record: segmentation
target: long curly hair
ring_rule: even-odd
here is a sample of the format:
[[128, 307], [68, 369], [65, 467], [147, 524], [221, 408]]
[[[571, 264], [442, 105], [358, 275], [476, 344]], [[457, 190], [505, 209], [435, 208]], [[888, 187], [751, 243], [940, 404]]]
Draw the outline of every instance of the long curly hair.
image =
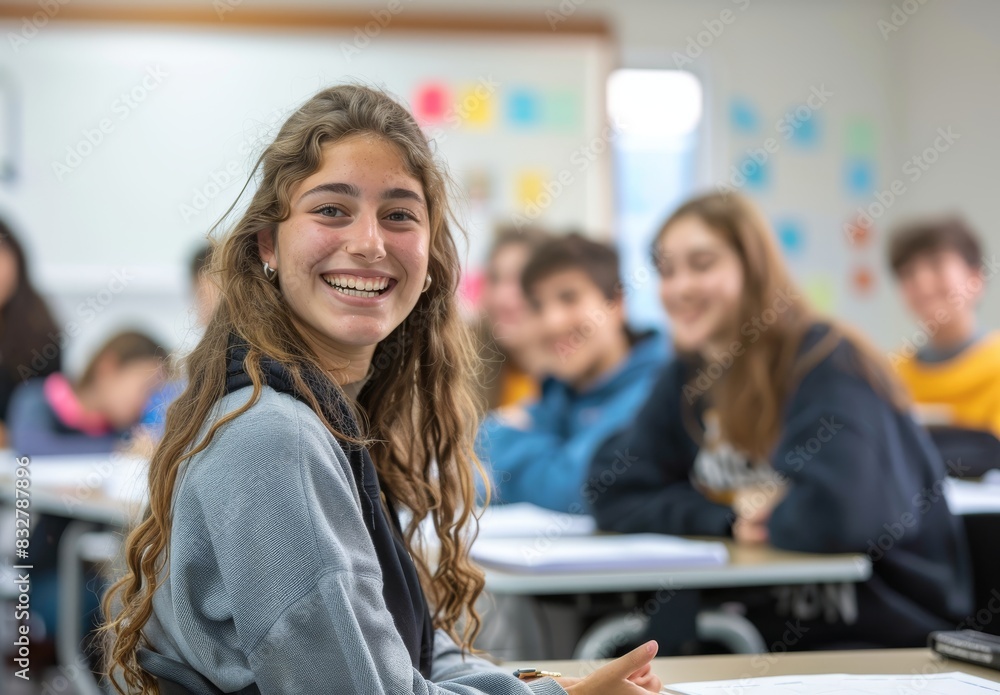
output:
[[[677, 220], [692, 217], [699, 220], [735, 250], [743, 267], [744, 281], [738, 325], [744, 327], [733, 334], [732, 339], [743, 344], [746, 350], [711, 388], [712, 403], [727, 441], [755, 459], [767, 459], [780, 437], [785, 405], [801, 379], [843, 342], [850, 346], [851, 368], [897, 409], [902, 411], [909, 407], [909, 400], [902, 385], [892, 371], [886, 359], [856, 329], [817, 312], [798, 288], [784, 261], [771, 226], [759, 208], [747, 197], [732, 191], [706, 193], [686, 201], [661, 226], [653, 245], [654, 263], [663, 239]], [[804, 336], [816, 323], [828, 327], [826, 335], [804, 354], [799, 354]], [[752, 320], [762, 318], [770, 323], [763, 331], [756, 329]], [[685, 355], [694, 362], [700, 362], [697, 355]]]
[[[149, 503], [140, 523], [127, 537], [124, 552], [128, 570], [104, 598], [106, 656], [116, 689], [157, 693], [156, 680], [136, 663], [137, 648], [144, 645], [142, 630], [152, 613], [152, 599], [165, 563], [171, 527], [171, 501], [181, 464], [206, 447], [220, 426], [244, 413], [258, 398], [264, 381], [260, 359], [266, 355], [286, 365], [297, 389], [332, 433], [343, 439], [352, 439], [327, 420], [303, 378], [306, 370], [322, 368], [293, 323], [291, 312], [278, 287], [264, 276], [257, 240], [258, 230], [273, 228], [290, 215], [290, 196], [296, 185], [321, 167], [324, 145], [358, 134], [372, 134], [397, 147], [410, 173], [422, 183], [429, 214], [431, 234], [428, 271], [434, 280], [405, 320], [375, 347], [368, 383], [359, 395], [357, 414], [383, 489], [395, 502], [412, 513], [403, 533], [432, 609], [434, 623], [468, 650], [481, 624], [473, 605], [483, 588], [483, 575], [468, 559], [468, 546], [475, 533], [476, 475], [486, 479], [474, 450], [475, 433], [482, 415], [477, 385], [478, 361], [470, 329], [462, 322], [456, 300], [460, 269], [454, 219], [448, 203], [447, 178], [418, 125], [406, 109], [381, 91], [358, 85], [342, 85], [322, 90], [293, 113], [257, 160], [249, 185], [257, 175], [257, 187], [243, 215], [216, 245], [209, 273], [220, 288], [221, 301], [204, 335], [187, 360], [188, 386], [168, 410], [164, 435], [152, 457], [149, 469]], [[235, 333], [250, 348], [244, 366], [254, 386], [248, 403], [215, 423], [199, 442], [198, 434], [225, 388], [228, 340]], [[418, 527], [428, 516], [441, 546], [433, 570], [426, 559]]]

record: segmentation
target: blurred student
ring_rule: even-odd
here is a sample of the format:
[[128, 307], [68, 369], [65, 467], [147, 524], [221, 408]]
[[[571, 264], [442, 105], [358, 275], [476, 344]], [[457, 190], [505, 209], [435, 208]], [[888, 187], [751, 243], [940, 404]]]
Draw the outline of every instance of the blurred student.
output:
[[583, 486], [588, 464], [598, 445], [610, 434], [629, 423], [646, 396], [653, 377], [667, 355], [662, 337], [654, 332], [636, 334], [627, 326], [617, 252], [608, 246], [575, 234], [551, 240], [538, 249], [523, 271], [522, 285], [535, 317], [535, 323], [551, 375], [543, 383], [539, 400], [526, 407], [503, 408], [489, 416], [481, 428], [479, 443], [482, 458], [491, 469], [497, 503], [529, 502], [558, 511], [584, 513]]
[[189, 266], [189, 278], [194, 299], [197, 323], [199, 327], [203, 329], [207, 326], [219, 303], [220, 299], [219, 289], [210, 273], [210, 269], [214, 250], [210, 244], [203, 244], [196, 251], [192, 257]]
[[1000, 437], [1000, 331], [985, 332], [978, 324], [976, 310], [986, 283], [981, 242], [962, 218], [950, 217], [916, 222], [901, 228], [892, 236], [889, 247], [889, 262], [897, 278], [902, 298], [919, 323], [918, 333], [900, 350], [896, 351], [895, 367], [928, 422], [989, 431]]
[[[851, 330], [816, 314], [792, 282], [765, 218], [748, 200], [732, 192], [698, 197], [681, 206], [665, 223], [654, 245], [662, 301], [669, 316], [678, 357], [663, 370], [650, 397], [629, 428], [603, 445], [591, 468], [587, 494], [601, 528], [614, 531], [733, 537], [740, 544], [769, 543], [781, 549], [821, 553], [866, 553], [873, 562], [873, 578], [855, 587], [807, 586], [743, 593], [749, 616], [770, 643], [800, 650], [830, 644], [865, 646], [922, 646], [931, 630], [948, 629], [971, 609], [970, 565], [959, 521], [950, 514], [941, 490], [946, 471], [926, 432], [910, 417], [902, 388], [877, 352]], [[792, 645], [781, 640], [789, 623], [803, 626]], [[628, 461], [616, 459], [616, 451], [628, 451]]]
[[543, 368], [538, 342], [534, 334], [530, 314], [521, 284], [522, 273], [530, 257], [548, 239], [545, 233], [534, 228], [517, 229], [509, 228], [500, 231], [489, 253], [482, 297], [483, 318], [479, 330], [482, 356], [485, 373], [483, 377], [488, 409], [518, 405], [538, 397], [540, 375]]
[[140, 332], [128, 331], [113, 336], [94, 355], [78, 381], [74, 382], [60, 372], [41, 379], [32, 379], [20, 387], [15, 393], [10, 406], [9, 421], [11, 445], [16, 452], [27, 455], [86, 454], [112, 452], [139, 421], [146, 403], [163, 381], [163, 351], [155, 341]]
[[21, 383], [32, 377], [44, 377], [61, 369], [61, 355], [60, 332], [45, 302], [32, 285], [22, 247], [7, 224], [0, 218], [0, 449], [8, 446], [7, 422], [9, 405], [14, 391]]
[[[140, 420], [139, 435], [131, 452], [148, 458], [152, 453], [152, 448], [162, 435], [164, 430], [167, 410], [169, 406], [182, 392], [186, 384], [180, 373], [185, 349], [181, 348], [181, 355], [174, 355], [167, 379], [154, 391], [145, 405]], [[207, 243], [197, 249], [191, 258], [189, 266], [189, 277], [191, 292], [193, 298], [198, 338], [207, 326], [219, 303], [219, 290], [210, 274], [210, 269], [213, 251], [212, 246]]]

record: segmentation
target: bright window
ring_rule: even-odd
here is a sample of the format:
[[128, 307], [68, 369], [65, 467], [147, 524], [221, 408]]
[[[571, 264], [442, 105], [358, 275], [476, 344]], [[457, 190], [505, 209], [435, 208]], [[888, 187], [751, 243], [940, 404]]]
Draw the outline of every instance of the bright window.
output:
[[701, 82], [689, 72], [673, 70], [622, 69], [611, 74], [607, 85], [608, 114], [619, 133], [613, 140], [615, 195], [615, 226], [627, 296], [626, 303], [630, 320], [635, 327], [664, 326], [665, 317], [658, 298], [657, 279], [650, 262], [650, 245], [659, 225], [694, 189], [696, 182], [697, 149], [703, 116], [703, 96]]

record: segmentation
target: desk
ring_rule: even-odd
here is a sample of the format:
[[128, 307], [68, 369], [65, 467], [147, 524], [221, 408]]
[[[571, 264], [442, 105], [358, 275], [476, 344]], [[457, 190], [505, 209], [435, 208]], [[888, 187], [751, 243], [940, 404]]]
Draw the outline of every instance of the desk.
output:
[[[574, 595], [578, 603], [578, 616], [585, 605], [592, 618], [604, 620], [623, 612], [631, 612], [635, 606], [593, 606], [594, 599], [606, 604], [613, 596], [657, 591], [657, 609], [652, 617], [649, 631], [659, 639], [664, 650], [675, 650], [687, 639], [698, 633], [698, 590], [810, 584], [853, 584], [867, 581], [873, 572], [870, 560], [863, 554], [831, 555], [801, 553], [778, 550], [768, 546], [743, 546], [724, 539], [731, 560], [727, 564], [651, 571], [566, 573], [515, 573], [485, 567], [485, 590], [502, 602], [490, 618], [502, 624], [511, 637], [503, 637], [500, 630], [496, 630], [495, 641], [482, 644], [485, 649], [513, 657], [523, 654], [557, 657], [597, 650], [604, 640], [563, 614], [556, 617], [551, 611], [559, 611], [548, 597]], [[765, 648], [756, 629], [746, 630], [730, 618], [724, 633], [735, 639], [730, 648], [742, 650], [761, 650]], [[659, 592], [682, 593], [668, 602], [659, 599]], [[533, 635], [549, 635], [547, 644], [538, 641]]]
[[678, 589], [695, 589], [821, 583], [864, 582], [871, 578], [872, 566], [866, 555], [824, 555], [782, 551], [766, 546], [746, 547], [725, 540], [731, 561], [724, 565], [653, 571], [567, 573], [547, 573], [521, 574], [485, 568], [486, 590], [494, 594], [539, 596], [558, 594], [581, 594], [653, 591], [665, 588]]
[[[121, 528], [131, 525], [136, 519], [145, 501], [145, 461], [116, 454], [99, 456], [30, 457], [29, 510], [34, 514], [44, 514]], [[3, 466], [0, 470], [0, 505], [13, 502], [15, 493], [13, 466]], [[1, 452], [5, 455], [14, 456], [9, 452]]]
[[[59, 592], [58, 605], [57, 649], [60, 663], [70, 672], [86, 673], [90, 669], [81, 651], [82, 638], [80, 620], [83, 610], [80, 603], [85, 577], [81, 567], [83, 562], [103, 562], [118, 554], [120, 531], [137, 521], [145, 500], [145, 461], [117, 454], [99, 456], [30, 457], [28, 497], [32, 528], [41, 514], [68, 518], [73, 520], [65, 529], [59, 542], [57, 568]], [[4, 505], [13, 506], [15, 495], [14, 465], [0, 468], [0, 513]], [[75, 681], [75, 689], [82, 695], [101, 695], [97, 682], [82, 678]], [[102, 526], [112, 527], [113, 534], [94, 533]], [[12, 452], [1, 452], [4, 461], [14, 461]]]
[[[880, 650], [800, 653], [659, 658], [654, 660], [653, 669], [664, 684], [749, 678], [771, 676], [835, 673], [866, 674], [928, 674], [958, 671], [1000, 683], [1000, 672], [941, 657], [926, 649], [903, 649], [899, 650]], [[560, 672], [567, 676], [584, 676], [604, 662], [570, 661], [553, 661], [532, 663], [510, 663], [510, 669], [528, 666]]]

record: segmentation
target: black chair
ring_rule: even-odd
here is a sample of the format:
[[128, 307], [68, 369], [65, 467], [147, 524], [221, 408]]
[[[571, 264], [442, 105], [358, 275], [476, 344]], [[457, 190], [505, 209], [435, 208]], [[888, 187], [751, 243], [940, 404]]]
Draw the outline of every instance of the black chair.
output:
[[927, 428], [946, 465], [949, 476], [965, 478], [980, 478], [989, 470], [1000, 468], [1000, 440], [992, 433], [987, 431], [950, 426], [933, 425]]
[[1000, 636], [1000, 551], [1000, 514], [970, 514], [962, 517], [964, 524], [973, 567], [974, 603], [975, 610], [961, 627], [973, 629]]

